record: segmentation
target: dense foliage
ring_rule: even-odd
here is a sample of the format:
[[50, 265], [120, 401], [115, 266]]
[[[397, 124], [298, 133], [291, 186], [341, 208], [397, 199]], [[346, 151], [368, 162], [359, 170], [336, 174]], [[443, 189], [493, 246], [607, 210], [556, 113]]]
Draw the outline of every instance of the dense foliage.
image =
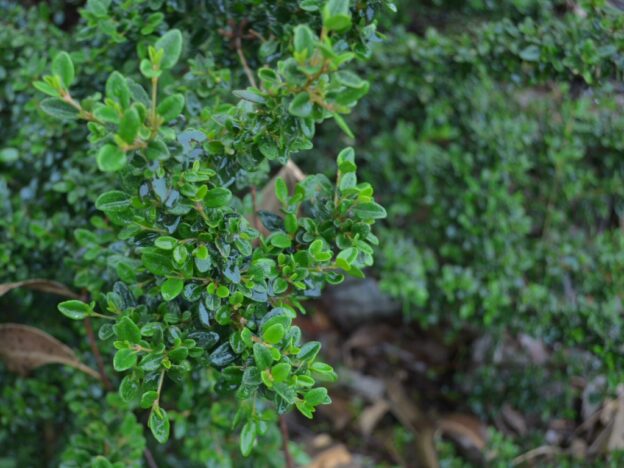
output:
[[[431, 0], [398, 2], [399, 15], [390, 15], [391, 3], [383, 0], [317, 1], [204, 0], [55, 1], [28, 7], [14, 1], [0, 0], [0, 283], [41, 277], [61, 281], [78, 294], [56, 308], [58, 297], [19, 288], [2, 297], [2, 322], [28, 323], [45, 330], [73, 348], [81, 360], [96, 369], [87, 331], [94, 324], [110, 387], [71, 367], [46, 366], [24, 379], [0, 363], [0, 459], [22, 464], [43, 457], [48, 464], [140, 465], [146, 447], [167, 464], [204, 463], [214, 466], [282, 466], [277, 416], [293, 406], [307, 416], [329, 399], [322, 382], [336, 376], [319, 358], [318, 343], [304, 343], [292, 321], [306, 297], [317, 297], [324, 285], [366, 270], [379, 279], [382, 289], [402, 303], [406, 323], [426, 329], [457, 348], [457, 371], [453, 376], [428, 374], [448, 404], [492, 422], [506, 403], [532, 418], [538, 430], [512, 441], [497, 433], [490, 434], [491, 461], [505, 467], [524, 451], [543, 444], [550, 420], [575, 417], [580, 401], [579, 379], [593, 388], [598, 402], [622, 381], [623, 182], [621, 94], [624, 18], [617, 1], [515, 0]], [[291, 157], [311, 175], [294, 188], [278, 182], [279, 213], [256, 213], [256, 192]], [[531, 337], [544, 342], [551, 355], [548, 365], [500, 355], [510, 336]], [[385, 211], [373, 201], [372, 186], [389, 213], [374, 237], [369, 228]], [[464, 466], [447, 444], [439, 452], [447, 466]], [[465, 353], [467, 342], [485, 344], [479, 358]], [[575, 466], [577, 460], [561, 458], [560, 466]], [[299, 461], [306, 459], [293, 444], [290, 449]], [[388, 35], [381, 41], [376, 22]]]
[[[75, 371], [41, 369], [38, 380], [22, 380], [2, 369], [0, 447], [19, 465], [37, 459], [39, 424], [50, 434], [48, 461], [69, 466], [127, 466], [141, 463], [145, 443], [142, 418], [157, 441], [180, 440], [156, 457], [195, 461], [220, 466], [241, 465], [240, 454], [261, 466], [283, 464], [275, 418], [294, 407], [309, 418], [317, 405], [331, 402], [326, 389], [316, 383], [336, 378], [332, 367], [318, 360], [319, 342], [303, 342], [300, 329], [292, 324], [304, 298], [317, 296], [325, 283], [341, 283], [344, 272], [358, 277], [372, 262], [372, 223], [386, 213], [373, 199], [373, 187], [357, 181], [353, 149], [338, 150], [335, 183], [323, 175], [309, 176], [291, 188], [280, 178], [275, 183], [278, 212], [256, 212], [256, 187], [265, 183], [274, 164], [284, 164], [293, 153], [311, 148], [316, 125], [330, 118], [348, 135], [353, 135], [342, 118], [368, 90], [369, 83], [347, 69], [350, 62], [368, 57], [368, 44], [377, 38], [373, 16], [386, 2], [358, 3], [357, 8], [342, 0], [282, 2], [274, 8], [254, 1], [196, 3], [89, 0], [77, 20], [62, 15], [74, 11], [66, 4], [28, 8], [3, 1], [2, 80], [2, 260], [4, 281], [46, 278], [64, 281], [80, 296], [59, 303], [60, 315], [50, 317], [50, 303], [33, 294], [11, 292], [9, 321], [34, 323], [79, 349], [90, 349], [81, 327], [70, 329], [68, 319], [86, 320], [87, 335], [94, 322], [106, 362], [99, 383]], [[36, 307], [41, 313], [25, 314]]]
[[[505, 402], [541, 420], [545, 431], [529, 440], [526, 449], [543, 443], [548, 420], [570, 416], [581, 395], [570, 382], [606, 377], [608, 385], [595, 387], [597, 401], [622, 382], [622, 285], [624, 234], [622, 230], [624, 176], [621, 99], [623, 12], [607, 2], [476, 1], [472, 2], [435, 1], [399, 4], [403, 23], [375, 50], [373, 62], [366, 65], [373, 85], [366, 100], [347, 121], [358, 134], [358, 147], [365, 161], [362, 176], [384, 190], [380, 199], [390, 214], [380, 235], [380, 255], [376, 267], [382, 288], [402, 302], [406, 317], [433, 331], [441, 328], [449, 340], [488, 336], [487, 364], [456, 375], [453, 387], [444, 389], [452, 399], [467, 394], [472, 409], [484, 416], [496, 417]], [[498, 358], [501, 344], [510, 336], [525, 334], [543, 341], [557, 353], [548, 368]], [[473, 357], [463, 355], [464, 364]]]

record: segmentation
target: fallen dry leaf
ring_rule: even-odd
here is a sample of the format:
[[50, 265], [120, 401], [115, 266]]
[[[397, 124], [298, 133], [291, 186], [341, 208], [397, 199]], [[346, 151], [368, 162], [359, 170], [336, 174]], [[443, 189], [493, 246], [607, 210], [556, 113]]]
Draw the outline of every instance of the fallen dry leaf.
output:
[[501, 410], [502, 417], [504, 422], [515, 432], [519, 435], [522, 436], [526, 435], [527, 431], [527, 425], [523, 415], [516, 410], [508, 404], [504, 404]]
[[352, 462], [353, 458], [351, 454], [343, 444], [339, 444], [331, 447], [317, 454], [307, 468], [335, 468], [352, 466]]
[[383, 395], [385, 391], [385, 383], [382, 379], [345, 368], [340, 371], [342, 382], [348, 389], [356, 394], [361, 396], [370, 402], [373, 403], [383, 398]]
[[473, 416], [468, 414], [451, 414], [440, 418], [437, 422], [437, 426], [440, 432], [452, 439], [462, 446], [468, 448], [473, 447], [480, 451], [484, 450], [486, 446], [486, 442], [487, 428], [482, 424], [480, 420]]
[[5, 362], [8, 369], [23, 376], [27, 375], [29, 371], [48, 364], [63, 364], [73, 367], [98, 379], [100, 378], [98, 373], [78, 360], [74, 352], [68, 347], [55, 338], [36, 328], [19, 324], [8, 323], [0, 325], [0, 359]]
[[415, 436], [415, 446], [416, 466], [420, 466], [426, 468], [435, 468], [439, 466], [437, 455], [434, 443], [434, 428], [429, 424], [428, 419], [408, 396], [401, 382], [397, 379], [393, 379], [386, 382], [386, 389], [391, 410], [393, 414], [405, 428], [412, 431]]
[[610, 452], [624, 449], [624, 392], [619, 388], [619, 394], [617, 399], [611, 400], [607, 400], [604, 404], [600, 416], [600, 420], [605, 427], [598, 435], [589, 448], [588, 453], [592, 455]]
[[0, 297], [14, 289], [23, 287], [40, 291], [54, 294], [65, 297], [77, 299], [80, 296], [72, 291], [66, 286], [59, 282], [43, 279], [31, 279], [29, 280], [0, 284]]
[[333, 392], [332, 397], [332, 405], [320, 406], [317, 408], [318, 414], [331, 421], [333, 429], [336, 431], [340, 431], [344, 430], [353, 418], [353, 411], [351, 410], [349, 396], [344, 396], [337, 392]]
[[558, 455], [563, 452], [559, 447], [547, 446], [540, 446], [525, 453], [519, 456], [512, 460], [511, 465], [514, 466], [522, 465], [526, 463], [530, 466], [541, 466], [532, 462], [537, 458], [548, 458], [553, 457]]
[[364, 436], [370, 436], [379, 422], [390, 409], [390, 405], [384, 400], [380, 399], [363, 410], [358, 420], [358, 423], [360, 430]]

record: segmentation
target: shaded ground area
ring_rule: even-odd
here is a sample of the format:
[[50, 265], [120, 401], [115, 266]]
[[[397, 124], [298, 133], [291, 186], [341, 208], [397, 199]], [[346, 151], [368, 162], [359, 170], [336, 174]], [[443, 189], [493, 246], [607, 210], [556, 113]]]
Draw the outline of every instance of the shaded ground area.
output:
[[[445, 342], [440, 331], [420, 329], [415, 323], [405, 323], [396, 305], [379, 291], [375, 279], [366, 279], [335, 287], [311, 307], [311, 313], [297, 322], [308, 338], [322, 341], [325, 357], [338, 369], [339, 381], [330, 388], [333, 404], [320, 408], [313, 424], [296, 414], [289, 415], [287, 420], [293, 439], [303, 443], [312, 458], [312, 467], [363, 466], [481, 466], [491, 463], [524, 466], [539, 466], [569, 462], [573, 465], [602, 463], [596, 458], [624, 448], [624, 394], [612, 400], [596, 401], [592, 394], [603, 389], [606, 382], [600, 378], [588, 382], [581, 376], [572, 376], [572, 389], [543, 381], [541, 369], [552, 373], [563, 360], [583, 359], [582, 352], [551, 349], [526, 335], [498, 337], [473, 335], [468, 331], [452, 341]], [[571, 397], [569, 417], [561, 418], [555, 410], [552, 415], [517, 409], [526, 400], [539, 395], [561, 412]], [[519, 373], [533, 381], [527, 387], [511, 393], [503, 382]]]

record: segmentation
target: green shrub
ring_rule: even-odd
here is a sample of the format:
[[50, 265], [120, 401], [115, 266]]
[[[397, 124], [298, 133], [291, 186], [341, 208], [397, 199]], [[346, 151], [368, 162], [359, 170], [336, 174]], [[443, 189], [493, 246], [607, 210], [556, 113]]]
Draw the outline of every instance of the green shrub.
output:
[[[349, 63], [369, 57], [369, 42], [377, 40], [374, 14], [392, 5], [375, 0], [354, 7], [342, 0], [283, 2], [274, 7], [255, 1], [217, 2], [141, 1], [90, 0], [80, 10], [81, 20], [73, 27], [45, 6], [26, 9], [8, 2], [1, 51], [2, 115], [0, 257], [5, 282], [45, 277], [67, 283], [78, 295], [57, 305], [61, 314], [51, 315], [51, 302], [37, 292], [16, 291], [7, 296], [7, 321], [34, 323], [70, 345], [89, 363], [91, 349], [84, 328], [67, 320], [94, 322], [104, 360], [101, 383], [70, 368], [38, 370], [35, 380], [23, 380], [0, 367], [3, 386], [0, 396], [0, 448], [20, 465], [40, 458], [39, 426], [51, 433], [49, 462], [72, 466], [140, 465], [146, 443], [144, 424], [160, 444], [176, 438], [165, 448], [153, 448], [157, 457], [174, 464], [183, 460], [218, 466], [280, 466], [283, 462], [276, 418], [293, 407], [311, 418], [316, 406], [331, 402], [326, 389], [317, 383], [336, 378], [332, 368], [318, 359], [320, 343], [302, 341], [300, 329], [291, 323], [307, 297], [315, 297], [326, 283], [341, 283], [344, 273], [360, 277], [373, 260], [373, 223], [386, 213], [373, 199], [373, 186], [358, 182], [353, 149], [336, 147], [335, 182], [322, 175], [312, 175], [290, 188], [279, 178], [274, 189], [280, 205], [277, 213], [257, 212], [255, 189], [265, 184], [273, 167], [286, 163], [292, 154], [311, 148], [316, 125], [331, 118], [346, 135], [352, 135], [343, 118], [369, 89], [369, 83], [348, 69]], [[71, 17], [72, 5], [58, 2], [54, 5]], [[266, 236], [253, 224], [260, 219]]]

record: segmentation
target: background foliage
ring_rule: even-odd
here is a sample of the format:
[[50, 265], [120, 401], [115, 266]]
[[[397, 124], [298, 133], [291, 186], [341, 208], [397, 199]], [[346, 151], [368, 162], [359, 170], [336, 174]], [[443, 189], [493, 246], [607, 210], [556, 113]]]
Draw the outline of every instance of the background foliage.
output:
[[[511, 441], [494, 434], [490, 439], [495, 459], [503, 465], [521, 453], [544, 442], [550, 419], [570, 417], [581, 396], [575, 380], [598, 381], [596, 400], [613, 393], [621, 381], [623, 233], [621, 77], [624, 59], [622, 48], [624, 16], [613, 1], [424, 1], [396, 3], [401, 14], [381, 19], [386, 36], [359, 73], [371, 82], [368, 95], [345, 120], [356, 136], [354, 143], [329, 121], [319, 129], [314, 148], [294, 156], [306, 172], [333, 174], [336, 149], [353, 143], [360, 159], [360, 178], [379, 188], [379, 200], [389, 212], [380, 234], [379, 258], [371, 271], [385, 292], [401, 301], [406, 322], [458, 346], [458, 371], [451, 376], [428, 375], [457, 409], [470, 409], [488, 421], [495, 418], [505, 402], [537, 419], [528, 436]], [[244, 40], [245, 54], [253, 70], [266, 62], [273, 64], [289, 50], [289, 27], [300, 21], [318, 26], [318, 14], [302, 14], [296, 2], [281, 2], [271, 11], [252, 2], [192, 2], [176, 1], [126, 2], [127, 10], [115, 7], [111, 15], [99, 19], [94, 1], [78, 16], [73, 2], [59, 2], [27, 8], [0, 0], [6, 28], [0, 30], [0, 255], [3, 281], [47, 276], [74, 285], [73, 270], [93, 266], [82, 259], [87, 248], [74, 240], [73, 229], [88, 227], [95, 199], [115, 178], [99, 172], [88, 155], [85, 129], [78, 125], [61, 126], [38, 111], [39, 96], [31, 84], [48, 70], [50, 53], [69, 49], [80, 73], [76, 88], [85, 95], [102, 88], [113, 68], [137, 78], [136, 53], [168, 26], [184, 30], [190, 67], [173, 87], [186, 96], [188, 119], [201, 118], [201, 104], [230, 99], [232, 90], [246, 87], [246, 78], [230, 40], [214, 31], [236, 27], [245, 18], [266, 41]], [[120, 398], [104, 396], [86, 377], [69, 369], [45, 368], [26, 380], [0, 369], [0, 451], [18, 460], [33, 459], [38, 449], [37, 440], [53, 425], [64, 425], [72, 440], [52, 438], [50, 460], [80, 458], [79, 447], [115, 439], [110, 427], [92, 422], [92, 415], [106, 410], [108, 420], [121, 422], [126, 411]], [[3, 321], [36, 323], [91, 359], [81, 325], [60, 320], [42, 295], [19, 292], [3, 297]], [[238, 443], [224, 435], [206, 440], [188, 435], [227, 425], [230, 408], [214, 405], [199, 409], [192, 426], [176, 420], [177, 453], [161, 454], [173, 462], [178, 457], [202, 460]], [[510, 335], [541, 339], [556, 357], [549, 367], [519, 365], [498, 359], [496, 351]], [[123, 449], [129, 458], [140, 459], [144, 440], [137, 420], [124, 421], [137, 443]], [[487, 344], [486, 359], [475, 367], [462, 344], [481, 340]], [[265, 435], [261, 456], [278, 451], [279, 435], [276, 431]], [[445, 445], [439, 454], [453, 466], [462, 466], [454, 451]], [[369, 1], [370, 13], [381, 10], [381, 2]], [[269, 166], [262, 168], [254, 184], [266, 177]], [[88, 437], [75, 434], [88, 423]], [[344, 39], [355, 44], [355, 29]], [[14, 437], [31, 442], [13, 446]]]

